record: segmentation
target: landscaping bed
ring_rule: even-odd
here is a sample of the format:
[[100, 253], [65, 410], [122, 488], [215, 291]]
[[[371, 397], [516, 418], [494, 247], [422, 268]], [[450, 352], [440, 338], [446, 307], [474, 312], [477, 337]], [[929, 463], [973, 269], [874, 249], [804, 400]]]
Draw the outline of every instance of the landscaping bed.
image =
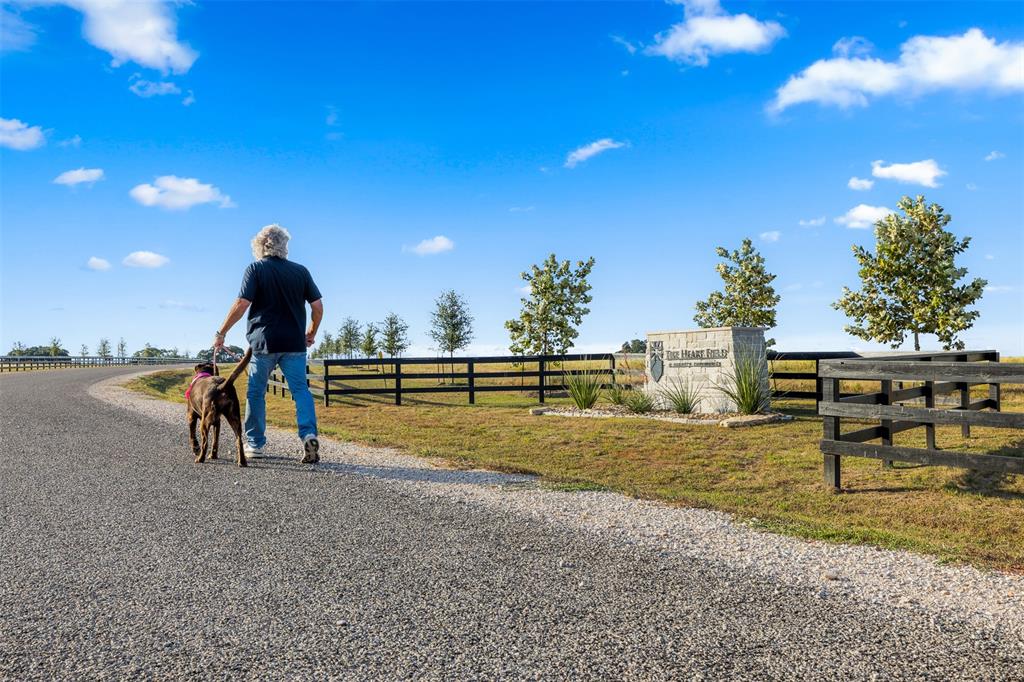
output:
[[729, 428], [760, 425], [792, 420], [792, 416], [776, 412], [748, 415], [737, 413], [696, 413], [682, 414], [667, 410], [655, 410], [645, 413], [635, 413], [623, 405], [604, 405], [589, 409], [582, 409], [572, 406], [563, 406], [531, 408], [530, 413], [535, 415], [585, 418], [623, 418], [644, 419], [691, 425], [719, 426]]

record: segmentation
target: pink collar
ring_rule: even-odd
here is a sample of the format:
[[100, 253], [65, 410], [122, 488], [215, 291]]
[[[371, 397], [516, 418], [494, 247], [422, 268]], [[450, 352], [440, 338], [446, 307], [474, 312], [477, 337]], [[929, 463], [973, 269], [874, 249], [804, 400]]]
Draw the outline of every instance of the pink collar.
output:
[[196, 381], [202, 378], [214, 376], [212, 374], [205, 372], [199, 372], [194, 376], [185, 392], [185, 397], [187, 401], [190, 397], [192, 387]]

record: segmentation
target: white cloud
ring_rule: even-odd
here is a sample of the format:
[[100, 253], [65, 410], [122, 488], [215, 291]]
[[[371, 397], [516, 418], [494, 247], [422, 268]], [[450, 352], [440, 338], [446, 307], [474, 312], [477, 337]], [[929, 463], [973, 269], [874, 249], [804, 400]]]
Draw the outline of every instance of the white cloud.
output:
[[776, 113], [796, 104], [811, 102], [845, 108], [868, 105], [870, 98], [896, 94], [912, 96], [945, 89], [964, 90], [985, 90], [997, 93], [1024, 90], [1024, 43], [1008, 41], [998, 43], [975, 27], [962, 34], [947, 37], [931, 36], [915, 36], [902, 44], [899, 60], [892, 62], [860, 56], [842, 56], [820, 60], [793, 76], [779, 89], [768, 110]]
[[165, 81], [157, 82], [141, 79], [133, 81], [129, 88], [136, 95], [143, 98], [148, 98], [156, 96], [173, 95], [181, 94], [181, 90], [175, 83]]
[[332, 105], [327, 105], [327, 114], [325, 118], [325, 122], [327, 126], [336, 126], [339, 121], [339, 115], [336, 107]]
[[66, 171], [57, 176], [53, 181], [54, 184], [59, 184], [69, 186], [75, 186], [83, 183], [90, 185], [104, 178], [104, 171], [98, 168], [88, 169], [82, 168]]
[[113, 57], [112, 65], [116, 67], [130, 61], [162, 72], [186, 73], [199, 55], [192, 48], [177, 39], [177, 19], [173, 12], [176, 3], [167, 3], [156, 0], [57, 0], [57, 4], [63, 4], [84, 14], [83, 33], [86, 40], [94, 46], [107, 52]]
[[880, 160], [872, 162], [872, 176], [879, 178], [895, 180], [902, 183], [917, 184], [933, 188], [938, 186], [936, 179], [947, 174], [932, 158], [920, 161], [908, 163], [893, 163], [888, 166], [882, 165], [886, 162]]
[[532, 206], [514, 206], [509, 208], [509, 212], [516, 213], [520, 213], [531, 212], [535, 210], [535, 207], [531, 205]]
[[149, 251], [137, 251], [131, 253], [123, 259], [122, 264], [129, 267], [146, 268], [158, 268], [166, 265], [169, 261], [168, 257]]
[[189, 90], [186, 96], [182, 100], [182, 105], [188, 107], [195, 103], [196, 99], [192, 90]]
[[88, 259], [87, 264], [88, 268], [95, 271], [106, 271], [111, 268], [111, 264], [105, 259], [93, 256]]
[[855, 176], [850, 178], [847, 184], [849, 188], [858, 191], [870, 190], [874, 186], [874, 181], [869, 179], [863, 179]]
[[0, 146], [18, 150], [27, 150], [36, 148], [45, 144], [45, 136], [40, 126], [30, 126], [17, 119], [10, 119], [0, 118]]
[[1005, 158], [1005, 154], [999, 151], [994, 150], [984, 157], [984, 161], [991, 161], [1003, 158]]
[[995, 258], [996, 257], [992, 254], [987, 254], [983, 257], [987, 260], [994, 260]]
[[415, 246], [406, 250], [410, 250], [420, 256], [433, 255], [453, 250], [455, 246], [454, 242], [450, 239], [442, 235], [439, 235], [432, 238], [423, 240]]
[[859, 229], [869, 228], [877, 221], [892, 213], [891, 209], [884, 207], [859, 204], [842, 216], [835, 218], [835, 222], [848, 228]]
[[810, 219], [800, 219], [798, 222], [799, 225], [805, 227], [813, 227], [820, 226], [824, 224], [826, 220], [825, 216], [821, 216], [816, 218]]
[[131, 197], [144, 206], [154, 206], [170, 210], [184, 210], [196, 205], [207, 203], [217, 203], [222, 208], [230, 208], [236, 206], [229, 197], [211, 184], [205, 184], [194, 178], [183, 178], [171, 175], [157, 177], [153, 184], [144, 183], [132, 188], [129, 193]]
[[644, 49], [646, 54], [663, 56], [689, 65], [706, 66], [710, 56], [743, 52], [754, 53], [767, 51], [776, 41], [786, 35], [785, 29], [775, 21], [760, 21], [747, 14], [730, 15], [721, 8], [717, 0], [684, 0], [685, 17], [684, 21], [655, 36], [655, 44]]
[[1005, 293], [1014, 291], [1016, 289], [1012, 286], [1008, 285], [986, 285], [983, 290], [990, 293]]
[[625, 39], [621, 37], [616, 35], [611, 36], [612, 41], [621, 46], [631, 55], [636, 53], [637, 47], [630, 42]]
[[873, 49], [874, 45], [864, 37], [858, 36], [840, 38], [833, 46], [832, 50], [834, 54], [841, 57], [862, 56], [870, 53]]
[[76, 134], [73, 137], [59, 141], [57, 146], [64, 147], [72, 147], [77, 148], [81, 146], [82, 140], [80, 136]]
[[0, 52], [12, 52], [28, 50], [36, 42], [36, 28], [21, 18], [19, 14], [12, 11], [5, 5], [0, 5]]
[[176, 300], [168, 299], [160, 303], [159, 307], [163, 309], [172, 309], [199, 312], [205, 311], [205, 308], [199, 305], [184, 302]]
[[965, 186], [966, 189], [970, 191], [975, 191], [979, 188], [978, 187], [975, 183], [967, 183]]
[[760, 239], [766, 242], [778, 242], [781, 236], [781, 231], [766, 231], [759, 234]]
[[578, 148], [570, 153], [568, 155], [564, 164], [565, 168], [574, 168], [580, 163], [608, 150], [624, 147], [625, 143], [616, 141], [610, 138], [603, 138]]

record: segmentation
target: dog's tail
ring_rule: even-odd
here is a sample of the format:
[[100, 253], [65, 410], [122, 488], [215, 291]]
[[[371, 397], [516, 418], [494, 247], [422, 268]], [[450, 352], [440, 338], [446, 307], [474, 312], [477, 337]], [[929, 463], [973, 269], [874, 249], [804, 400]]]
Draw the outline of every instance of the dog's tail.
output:
[[241, 374], [246, 368], [250, 361], [252, 354], [252, 350], [250, 346], [246, 351], [238, 365], [234, 369], [225, 382], [224, 386], [231, 386], [233, 383]]

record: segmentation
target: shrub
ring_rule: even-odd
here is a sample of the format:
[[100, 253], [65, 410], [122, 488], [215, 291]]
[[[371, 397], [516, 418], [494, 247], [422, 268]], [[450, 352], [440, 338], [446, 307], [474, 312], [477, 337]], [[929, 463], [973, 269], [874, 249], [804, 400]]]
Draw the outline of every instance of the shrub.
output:
[[638, 414], [645, 414], [650, 412], [655, 408], [654, 399], [646, 391], [640, 390], [630, 391], [626, 394], [625, 401], [626, 407], [632, 412]]
[[695, 386], [689, 383], [683, 383], [677, 379], [670, 382], [661, 390], [661, 394], [674, 412], [681, 414], [689, 414], [695, 412], [700, 401], [699, 397], [704, 384]]
[[770, 408], [770, 391], [765, 378], [767, 374], [767, 361], [763, 349], [747, 349], [734, 353], [734, 371], [725, 373], [725, 381], [715, 386], [732, 400], [741, 414], [756, 414]]
[[628, 385], [620, 383], [615, 383], [605, 391], [610, 402], [614, 405], [621, 405], [625, 404], [626, 399], [630, 390]]
[[563, 382], [573, 402], [577, 408], [584, 410], [592, 408], [600, 397], [602, 386], [602, 375], [597, 373], [573, 373], [565, 372], [563, 376]]

